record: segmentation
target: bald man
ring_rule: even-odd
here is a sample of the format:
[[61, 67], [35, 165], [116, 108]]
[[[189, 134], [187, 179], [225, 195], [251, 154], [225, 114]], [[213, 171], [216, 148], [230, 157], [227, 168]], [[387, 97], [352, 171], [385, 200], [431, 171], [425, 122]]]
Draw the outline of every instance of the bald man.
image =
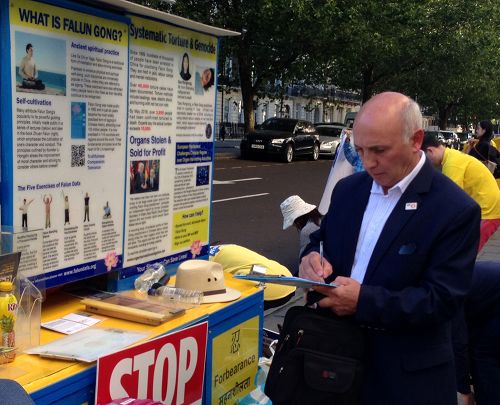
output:
[[[422, 118], [419, 105], [402, 93], [386, 92], [375, 96], [363, 105], [355, 120], [353, 131], [355, 147], [361, 158], [366, 171], [352, 175], [340, 181], [333, 191], [329, 210], [317, 232], [313, 233], [301, 260], [300, 276], [317, 281], [335, 281], [339, 288], [315, 288], [326, 297], [318, 301], [318, 305], [340, 316], [353, 318], [366, 331], [367, 349], [366, 365], [360, 403], [373, 405], [402, 404], [408, 405], [435, 404], [457, 404], [456, 382], [450, 331], [451, 320], [461, 305], [470, 286], [471, 276], [479, 239], [480, 210], [478, 205], [452, 181], [434, 169], [420, 149], [423, 139]], [[320, 241], [324, 248], [324, 259], [320, 261]]]

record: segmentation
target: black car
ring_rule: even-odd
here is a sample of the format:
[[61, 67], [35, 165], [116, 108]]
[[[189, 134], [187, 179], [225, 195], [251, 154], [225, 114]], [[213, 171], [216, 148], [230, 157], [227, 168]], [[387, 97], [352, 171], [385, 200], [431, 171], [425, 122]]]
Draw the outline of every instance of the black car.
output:
[[263, 122], [255, 132], [247, 134], [241, 142], [240, 146], [241, 156], [243, 159], [248, 158], [254, 155], [263, 154], [278, 156], [285, 162], [291, 163], [295, 156], [307, 155], [313, 160], [317, 160], [319, 156], [320, 145], [319, 138], [312, 123], [303, 120], [284, 118], [270, 118]]

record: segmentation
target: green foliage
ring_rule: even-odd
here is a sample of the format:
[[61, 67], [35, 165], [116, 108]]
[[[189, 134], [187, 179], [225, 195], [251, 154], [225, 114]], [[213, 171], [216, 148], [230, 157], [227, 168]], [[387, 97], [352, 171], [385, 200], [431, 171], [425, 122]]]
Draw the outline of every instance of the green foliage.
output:
[[[253, 100], [258, 96], [268, 95], [279, 97], [284, 88], [274, 86], [277, 81], [284, 86], [294, 82], [317, 84], [333, 84], [345, 90], [360, 91], [365, 101], [374, 93], [386, 90], [400, 91], [417, 99], [429, 114], [439, 114], [441, 127], [458, 123], [471, 123], [477, 119], [500, 118], [500, 33], [500, 2], [496, 0], [473, 1], [469, 0], [289, 0], [285, 1], [269, 0], [184, 0], [165, 8], [175, 14], [208, 24], [240, 32], [241, 36], [221, 40], [220, 56], [232, 55], [237, 58], [247, 129], [253, 128]], [[234, 85], [221, 76], [219, 84]]]
[[375, 92], [390, 90], [400, 91], [418, 99], [428, 112], [439, 114], [441, 127], [445, 127], [450, 117], [455, 119], [454, 114], [466, 105], [467, 117], [463, 117], [463, 122], [470, 121], [472, 117], [491, 112], [486, 117], [498, 116], [499, 56], [499, 2], [495, 0], [476, 2], [468, 0], [441, 0], [413, 1], [408, 0], [384, 2], [371, 0], [354, 1], [338, 0], [331, 36], [333, 49], [331, 58], [324, 63], [332, 82], [345, 89], [361, 89], [365, 101]]

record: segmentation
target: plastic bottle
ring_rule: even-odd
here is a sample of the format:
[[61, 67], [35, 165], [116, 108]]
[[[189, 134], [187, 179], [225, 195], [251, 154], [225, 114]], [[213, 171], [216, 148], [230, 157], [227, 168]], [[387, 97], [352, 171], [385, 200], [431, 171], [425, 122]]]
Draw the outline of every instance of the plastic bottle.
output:
[[142, 293], [146, 294], [150, 290], [153, 285], [158, 282], [161, 278], [165, 276], [166, 272], [165, 268], [161, 263], [156, 263], [152, 265], [149, 265], [143, 273], [135, 280], [134, 285], [135, 289]]
[[171, 302], [176, 303], [181, 303], [198, 305], [202, 303], [203, 299], [203, 293], [200, 291], [192, 290], [188, 290], [180, 288], [171, 287], [165, 286], [158, 286], [150, 290], [151, 295], [159, 296], [163, 297]]
[[12, 292], [13, 290], [13, 284], [9, 281], [0, 281], [0, 326], [1, 336], [0, 359], [0, 364], [2, 364], [14, 361], [16, 355], [15, 346], [15, 323], [18, 305], [16, 297]]

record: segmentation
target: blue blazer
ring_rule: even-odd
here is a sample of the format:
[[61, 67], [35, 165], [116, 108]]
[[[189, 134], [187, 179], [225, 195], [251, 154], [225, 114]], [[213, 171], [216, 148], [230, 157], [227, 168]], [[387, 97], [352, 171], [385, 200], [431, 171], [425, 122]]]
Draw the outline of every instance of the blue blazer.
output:
[[[399, 405], [456, 404], [456, 385], [450, 331], [451, 320], [461, 305], [470, 286], [472, 270], [478, 247], [480, 223], [480, 208], [472, 199], [450, 180], [436, 170], [427, 161], [402, 196], [389, 217], [372, 254], [361, 289], [355, 318], [367, 330], [367, 366], [363, 390], [363, 404]], [[334, 275], [350, 276], [363, 215], [370, 195], [372, 180], [367, 173], [358, 173], [341, 180], [333, 191], [329, 210], [319, 230], [311, 235], [311, 241], [303, 255], [314, 250], [319, 252], [319, 241], [323, 239], [325, 256], [333, 266]], [[416, 209], [408, 209], [407, 203], [416, 203]]]
[[472, 370], [476, 404], [500, 404], [500, 372], [499, 368], [500, 350], [500, 262], [479, 262], [475, 264], [472, 281], [471, 288], [466, 298], [463, 311], [456, 315], [452, 328], [457, 374], [458, 391], [462, 393], [470, 393], [469, 375]]

